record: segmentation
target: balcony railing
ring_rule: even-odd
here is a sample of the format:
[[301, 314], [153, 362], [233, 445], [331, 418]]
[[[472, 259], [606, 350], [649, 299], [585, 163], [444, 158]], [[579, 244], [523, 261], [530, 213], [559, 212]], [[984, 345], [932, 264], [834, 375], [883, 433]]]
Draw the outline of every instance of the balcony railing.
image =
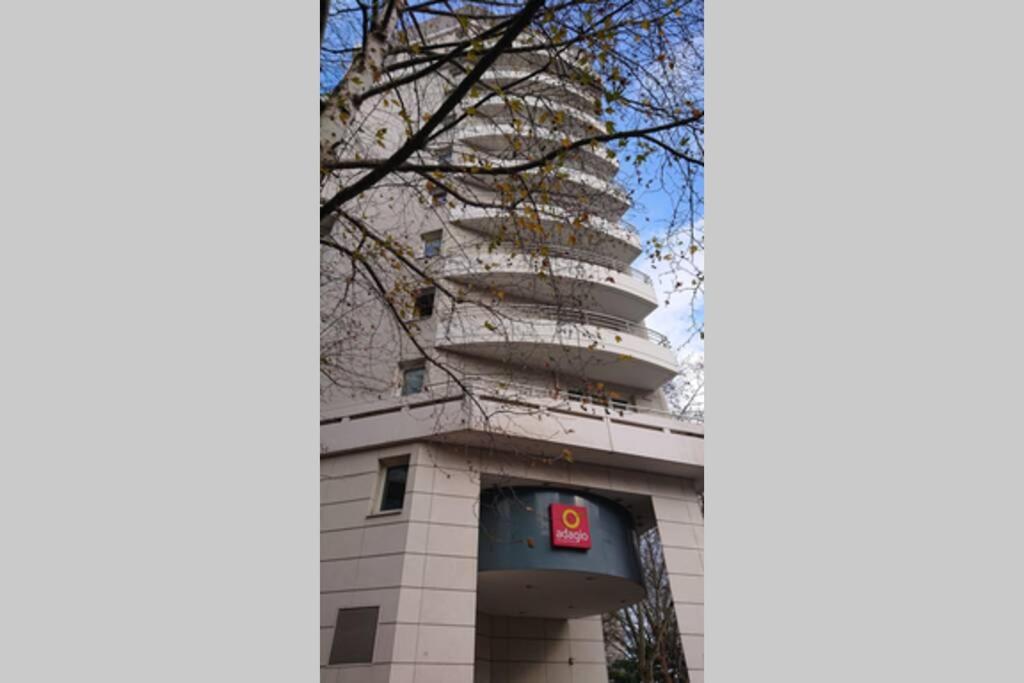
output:
[[456, 382], [449, 380], [424, 385], [419, 393], [382, 399], [378, 397], [346, 405], [341, 409], [322, 416], [321, 426], [367, 415], [377, 415], [383, 411], [405, 405], [430, 404], [446, 398], [469, 395], [479, 398], [493, 397], [500, 400], [521, 403], [527, 401], [538, 401], [537, 407], [558, 408], [594, 415], [628, 418], [634, 415], [646, 415], [688, 423], [697, 427], [696, 435], [702, 436], [702, 417], [634, 404], [617, 404], [610, 400], [606, 402], [576, 395], [566, 388], [523, 384], [479, 377], [465, 377]]
[[[671, 343], [666, 336], [641, 324], [607, 314], [566, 307], [532, 304], [503, 304], [497, 309], [502, 313], [514, 319], [526, 320], [539, 318], [554, 321], [560, 324], [571, 324], [590, 325], [610, 330], [623, 332], [649, 340], [665, 348], [671, 348]], [[521, 318], [516, 318], [516, 314], [521, 314]]]
[[[525, 130], [518, 130], [512, 124], [501, 121], [482, 121], [454, 128], [451, 139], [460, 141], [464, 148], [456, 150], [460, 155], [468, 154], [493, 168], [512, 167], [531, 161], [533, 157], [561, 148], [563, 136], [553, 128], [542, 126]], [[573, 154], [585, 156], [588, 160], [568, 159], [563, 162], [563, 168], [591, 176], [609, 184], [618, 192], [628, 197], [628, 190], [614, 178], [620, 167], [618, 159], [605, 147], [584, 146], [574, 150]], [[511, 149], [517, 140], [527, 145], [536, 145], [532, 153], [520, 151], [512, 158], [507, 158], [487, 149], [487, 144], [483, 144], [478, 140], [489, 137], [498, 138]], [[540, 172], [535, 170], [530, 173]]]
[[[577, 216], [560, 207], [552, 205], [540, 205], [535, 208], [511, 210], [497, 206], [477, 207], [457, 203], [448, 208], [453, 220], [458, 223], [483, 219], [506, 223], [520, 216], [548, 222], [568, 224], [577, 221]], [[589, 228], [620, 242], [628, 244], [637, 252], [641, 252], [640, 234], [635, 225], [625, 220], [611, 220], [591, 213], [583, 224]]]
[[560, 104], [550, 99], [526, 94], [507, 94], [504, 100], [497, 102], [488, 102], [478, 107], [480, 112], [486, 114], [493, 112], [494, 120], [503, 120], [514, 118], [514, 114], [506, 102], [520, 102], [524, 108], [546, 112], [560, 112], [570, 118], [574, 119], [593, 131], [602, 133], [606, 130], [602, 120], [586, 110], [576, 107]]
[[[492, 68], [483, 74], [481, 81], [488, 83], [496, 81], [503, 83], [504, 90], [513, 94], [535, 94], [536, 89], [543, 88], [545, 96], [564, 98], [568, 96], [575, 98], [575, 102], [571, 105], [586, 109], [593, 109], [594, 103], [600, 100], [601, 92], [598, 88], [592, 86], [589, 92], [578, 85], [570, 82], [565, 78], [557, 75], [543, 72], [537, 74], [535, 69], [519, 66], [501, 66]], [[510, 88], [512, 82], [516, 86]]]
[[[546, 257], [560, 258], [598, 266], [629, 275], [653, 287], [653, 281], [648, 274], [619, 259], [572, 247], [567, 247], [554, 244], [548, 244], [543, 247], [544, 253], [535, 253], [524, 252], [517, 254], [493, 254], [499, 259], [510, 256], [521, 256], [525, 258]], [[446, 264], [453, 264], [453, 269], [459, 268], [460, 264], [479, 263], [486, 263], [482, 260], [470, 254], [457, 254], [444, 257], [441, 261]], [[500, 266], [491, 266], [500, 270]]]
[[576, 260], [611, 269], [631, 276], [641, 280], [647, 284], [653, 286], [653, 280], [645, 273], [625, 262], [614, 258], [579, 249], [554, 245], [546, 245], [549, 256]]
[[612, 399], [603, 401], [599, 398], [575, 395], [568, 389], [561, 387], [548, 387], [510, 382], [502, 382], [494, 379], [470, 378], [463, 383], [477, 396], [496, 395], [506, 399], [521, 400], [525, 398], [542, 399], [559, 402], [565, 402], [567, 406], [578, 405], [582, 412], [601, 413], [623, 417], [633, 414], [649, 415], [696, 424], [702, 423], [702, 419], [698, 416], [633, 404], [617, 403]]
[[[537, 169], [520, 172], [517, 177], [524, 186], [535, 192], [546, 192], [550, 194], [548, 202], [558, 205], [564, 200], [569, 200], [574, 204], [584, 203], [591, 211], [596, 211], [610, 200], [615, 208], [604, 207], [604, 210], [615, 214], [615, 219], [605, 219], [614, 222], [633, 205], [628, 188], [620, 182], [610, 177], [605, 177], [570, 166], [565, 166], [548, 175]], [[497, 176], [466, 173], [461, 177], [462, 181], [476, 187], [492, 192]], [[511, 166], [518, 162], [514, 160], [499, 160], [494, 162], [495, 167], [502, 166]], [[564, 189], [563, 182], [577, 186], [581, 190]]]

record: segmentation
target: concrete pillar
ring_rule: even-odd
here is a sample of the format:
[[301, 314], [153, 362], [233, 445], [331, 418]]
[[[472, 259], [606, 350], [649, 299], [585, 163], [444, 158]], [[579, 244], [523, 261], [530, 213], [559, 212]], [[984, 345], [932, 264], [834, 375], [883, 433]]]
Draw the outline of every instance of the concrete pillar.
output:
[[407, 500], [409, 524], [395, 635], [391, 683], [473, 683], [476, 635], [476, 567], [478, 524], [479, 480], [463, 469], [465, 464], [423, 446], [412, 454]]
[[688, 485], [667, 495], [654, 496], [652, 500], [662, 545], [685, 658], [691, 683], [704, 683], [704, 524], [696, 491]]

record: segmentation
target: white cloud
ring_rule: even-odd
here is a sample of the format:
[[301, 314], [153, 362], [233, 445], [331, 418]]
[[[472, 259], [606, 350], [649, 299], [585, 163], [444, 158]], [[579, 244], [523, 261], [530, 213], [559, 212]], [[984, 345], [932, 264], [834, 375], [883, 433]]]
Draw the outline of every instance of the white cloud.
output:
[[[646, 318], [645, 323], [650, 328], [666, 335], [683, 360], [699, 356], [702, 361], [704, 348], [703, 341], [695, 330], [694, 315], [702, 324], [704, 303], [702, 291], [695, 299], [692, 291], [675, 291], [675, 284], [678, 278], [684, 280], [684, 285], [689, 285], [689, 275], [678, 269], [674, 273], [668, 263], [660, 262], [656, 267], [649, 256], [644, 255], [633, 265], [651, 277], [660, 306]], [[693, 257], [692, 265], [703, 274], [704, 267], [703, 251], [699, 250]], [[687, 246], [676, 246], [677, 250], [685, 250]], [[703, 228], [701, 220], [699, 227]]]

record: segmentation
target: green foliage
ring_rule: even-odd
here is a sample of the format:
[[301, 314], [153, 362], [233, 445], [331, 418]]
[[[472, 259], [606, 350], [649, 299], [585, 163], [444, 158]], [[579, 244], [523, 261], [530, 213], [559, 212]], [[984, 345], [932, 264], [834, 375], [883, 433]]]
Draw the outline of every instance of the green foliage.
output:
[[635, 660], [627, 659], [623, 659], [614, 660], [608, 667], [608, 671], [609, 683], [643, 683]]

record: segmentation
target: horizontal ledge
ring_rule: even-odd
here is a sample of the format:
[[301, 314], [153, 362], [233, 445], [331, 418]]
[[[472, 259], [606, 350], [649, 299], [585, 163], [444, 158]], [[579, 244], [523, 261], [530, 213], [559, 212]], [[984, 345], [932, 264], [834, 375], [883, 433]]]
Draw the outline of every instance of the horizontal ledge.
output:
[[478, 555], [472, 555], [445, 553], [440, 553], [417, 551], [398, 551], [390, 553], [382, 553], [358, 555], [352, 557], [320, 558], [320, 564], [339, 562], [354, 561], [366, 559], [406, 556], [439, 557], [457, 559], [463, 559], [476, 560]]
[[374, 587], [369, 587], [320, 590], [320, 595], [342, 594], [352, 592], [359, 592], [408, 589], [421, 590], [425, 589], [429, 590], [470, 593], [476, 594], [476, 588], [459, 588], [443, 587], [420, 585], [399, 584], [393, 585]]

